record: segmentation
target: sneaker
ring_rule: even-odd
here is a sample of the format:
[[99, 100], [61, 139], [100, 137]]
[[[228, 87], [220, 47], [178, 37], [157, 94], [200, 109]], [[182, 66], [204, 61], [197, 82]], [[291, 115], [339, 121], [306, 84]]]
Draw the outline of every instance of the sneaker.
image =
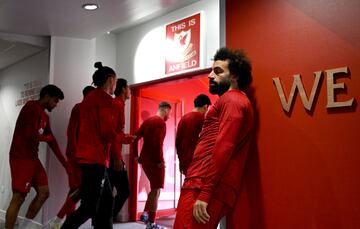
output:
[[164, 227], [154, 223], [148, 222], [146, 226], [146, 229], [167, 229]]
[[143, 212], [140, 217], [140, 221], [141, 221], [146, 224], [148, 223], [149, 217], [148, 213], [147, 212]]
[[62, 225], [61, 219], [55, 216], [55, 217], [49, 220], [47, 224], [49, 229], [60, 229]]

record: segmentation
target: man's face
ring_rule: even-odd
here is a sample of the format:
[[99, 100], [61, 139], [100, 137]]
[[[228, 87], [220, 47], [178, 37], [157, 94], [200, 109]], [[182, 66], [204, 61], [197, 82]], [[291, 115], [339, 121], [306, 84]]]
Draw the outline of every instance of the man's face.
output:
[[226, 92], [229, 88], [231, 83], [230, 78], [230, 73], [228, 67], [228, 61], [218, 60], [214, 62], [212, 66], [212, 70], [208, 77], [209, 79], [209, 90], [211, 94], [216, 94], [220, 96], [221, 95]]
[[129, 86], [125, 86], [127, 87], [123, 88], [125, 95], [125, 99], [129, 99], [131, 96], [131, 91]]
[[165, 111], [164, 121], [167, 121], [170, 117], [171, 113], [171, 109], [170, 108], [166, 108]]
[[45, 108], [45, 109], [49, 111], [50, 112], [55, 108], [60, 100], [58, 97], [54, 96], [50, 97], [49, 95]]
[[108, 78], [108, 79], [110, 82], [110, 93], [112, 96], [114, 92], [116, 87], [116, 75], [113, 75]]

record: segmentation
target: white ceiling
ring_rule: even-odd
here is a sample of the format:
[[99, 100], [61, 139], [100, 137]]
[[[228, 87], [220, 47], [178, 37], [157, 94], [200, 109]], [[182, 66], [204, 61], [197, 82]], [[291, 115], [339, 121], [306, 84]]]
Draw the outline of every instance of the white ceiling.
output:
[[[48, 38], [51, 36], [60, 36], [86, 39], [90, 39], [109, 31], [118, 32], [188, 5], [201, 0], [88, 0], [0, 0], [0, 70], [28, 56], [40, 51], [48, 46]], [[82, 9], [82, 5], [89, 2], [98, 4], [100, 6], [98, 10], [94, 11], [86, 11]]]

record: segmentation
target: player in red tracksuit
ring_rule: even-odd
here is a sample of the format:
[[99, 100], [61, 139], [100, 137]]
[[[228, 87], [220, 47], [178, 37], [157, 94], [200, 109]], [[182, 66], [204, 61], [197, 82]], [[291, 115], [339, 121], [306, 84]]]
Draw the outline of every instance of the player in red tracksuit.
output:
[[[131, 92], [126, 80], [120, 77], [117, 81], [116, 88], [114, 92], [115, 97], [114, 101], [117, 106], [119, 110], [119, 127], [120, 131], [119, 134], [123, 135], [123, 140], [120, 142], [116, 142], [112, 145], [110, 150], [111, 156], [110, 165], [108, 171], [111, 185], [116, 188], [116, 195], [114, 199], [113, 216], [115, 220], [122, 207], [130, 194], [130, 187], [126, 167], [122, 157], [122, 144], [129, 144], [133, 142], [135, 136], [124, 133], [125, 123], [125, 101], [129, 99], [131, 95]], [[121, 161], [121, 170], [119, 171], [114, 170], [114, 159], [117, 159]], [[120, 156], [120, 159], [115, 157]]]
[[[82, 103], [77, 103], [72, 109], [67, 129], [67, 142], [66, 153], [67, 159], [72, 169], [72, 173], [69, 177], [69, 186], [70, 190], [64, 204], [58, 213], [55, 217], [49, 220], [48, 225], [51, 228], [60, 228], [62, 219], [67, 215], [71, 214], [75, 209], [77, 203], [80, 199], [80, 190], [79, 192], [81, 177], [81, 170], [77, 162], [75, 157], [76, 147], [78, 139], [78, 135], [80, 114], [80, 104]], [[93, 86], [86, 86], [82, 92], [84, 98], [89, 93], [95, 89]]]
[[243, 52], [238, 50], [232, 50], [225, 48], [220, 48], [215, 55], [211, 73], [209, 74], [210, 86], [210, 92], [220, 96], [213, 106], [212, 105], [206, 115], [199, 141], [182, 188], [178, 205], [176, 217], [174, 224], [174, 229], [204, 228], [208, 229], [212, 228], [216, 228], [221, 218], [232, 211], [232, 208], [236, 201], [239, 195], [242, 179], [242, 175], [253, 131], [253, 124], [254, 120], [252, 107], [246, 95], [243, 91], [249, 86], [252, 80], [251, 71], [251, 64]]
[[38, 150], [39, 142], [47, 142], [50, 147], [69, 174], [71, 173], [71, 169], [60, 150], [57, 142], [51, 130], [48, 116], [44, 110], [51, 112], [57, 106], [58, 102], [64, 98], [63, 92], [56, 85], [47, 85], [42, 88], [40, 92], [40, 96], [39, 100], [33, 101], [28, 101], [21, 110], [17, 120], [10, 150], [10, 163], [13, 195], [6, 213], [6, 217], [5, 228], [12, 229], [16, 220], [19, 210], [32, 186], [36, 192], [36, 196], [30, 204], [23, 223], [19, 228], [27, 228], [30, 220], [34, 218], [48, 197], [49, 193], [48, 182], [45, 170], [38, 158]]
[[140, 219], [145, 223], [147, 229], [153, 229], [162, 228], [155, 223], [155, 221], [157, 208], [160, 191], [164, 186], [165, 172], [165, 163], [163, 155], [163, 144], [166, 133], [166, 122], [170, 115], [171, 109], [171, 105], [167, 102], [160, 102], [156, 115], [145, 120], [137, 131], [133, 149], [135, 158], [137, 158], [138, 154], [137, 143], [139, 139], [143, 138], [143, 144], [140, 156], [137, 160], [141, 165], [150, 183], [151, 190], [148, 195], [143, 214]]
[[208, 109], [211, 104], [211, 102], [208, 96], [204, 94], [199, 94], [194, 100], [194, 109], [190, 112], [184, 115], [179, 122], [177, 127], [176, 140], [175, 142], [176, 150], [179, 159], [180, 167], [180, 172], [186, 176], [188, 168], [192, 159], [195, 148], [198, 141], [199, 135], [203, 125], [204, 120], [204, 116]]
[[[78, 228], [91, 217], [94, 229], [112, 229], [112, 209], [106, 206], [112, 206], [113, 202], [112, 191], [107, 172], [110, 156], [109, 150], [112, 143], [117, 141], [118, 131], [118, 110], [114, 103], [112, 96], [116, 86], [116, 74], [113, 69], [102, 65], [101, 62], [97, 62], [94, 67], [98, 68], [93, 75], [93, 83], [97, 88], [88, 95], [84, 99], [80, 106], [80, 117], [78, 139], [76, 147], [76, 157], [77, 161], [80, 166], [82, 175], [81, 177], [80, 194], [81, 200], [79, 208], [67, 217], [61, 228], [67, 229]], [[119, 162], [115, 161], [115, 169], [119, 170], [118, 166]]]

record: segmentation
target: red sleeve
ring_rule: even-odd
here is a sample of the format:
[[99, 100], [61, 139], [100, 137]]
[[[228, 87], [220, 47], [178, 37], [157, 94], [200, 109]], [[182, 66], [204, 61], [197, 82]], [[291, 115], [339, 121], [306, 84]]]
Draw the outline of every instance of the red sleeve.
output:
[[69, 155], [75, 155], [77, 142], [78, 136], [78, 132], [80, 113], [80, 104], [76, 104], [73, 108], [71, 112], [71, 113], [67, 129], [67, 147], [66, 154]]
[[144, 134], [143, 130], [144, 122], [136, 132], [135, 134], [136, 138], [133, 143], [133, 155], [134, 157], [138, 157], [139, 156], [138, 149], [138, 141], [142, 138]]
[[61, 152], [58, 144], [51, 130], [50, 124], [49, 121], [45, 127], [45, 129], [44, 134], [48, 136], [52, 136], [52, 141], [49, 141], [48, 144], [49, 146], [52, 150], [57, 158], [66, 170], [68, 172], [70, 171], [68, 170], [70, 167], [64, 156]]
[[114, 159], [119, 160], [123, 160], [122, 155], [122, 146], [125, 142], [125, 135], [124, 131], [125, 123], [125, 113], [124, 109], [125, 103], [118, 97], [114, 99], [114, 103], [116, 106], [118, 110], [118, 116], [117, 123], [118, 123], [117, 127], [117, 131], [118, 135], [115, 142], [112, 144], [111, 149], [111, 157]]
[[122, 131], [121, 131], [117, 133], [116, 137], [112, 143], [111, 142], [110, 154], [111, 158], [115, 160], [122, 160], [122, 146], [125, 136], [124, 132]]
[[230, 101], [223, 101], [218, 104], [219, 120], [219, 133], [214, 146], [211, 160], [207, 169], [206, 176], [202, 182], [201, 191], [198, 197], [198, 199], [208, 203], [212, 193], [215, 185], [219, 180], [222, 174], [223, 174], [232, 155], [236, 151], [235, 147], [241, 139], [238, 132], [241, 132], [244, 120], [244, 112], [239, 103], [235, 103]]
[[43, 134], [45, 127], [46, 123], [48, 122], [48, 118], [44, 111], [38, 108], [34, 101], [29, 101], [23, 108], [21, 112], [21, 115], [24, 119], [24, 124], [21, 126], [24, 128], [24, 132], [27, 139], [31, 139], [33, 141], [43, 141], [48, 142], [52, 140], [51, 136], [47, 136]]
[[182, 118], [178, 124], [176, 135], [175, 143], [176, 149], [178, 154], [180, 154], [182, 141], [183, 137], [183, 131]]
[[115, 122], [116, 124], [116, 119], [114, 114], [114, 110], [109, 107], [103, 107], [97, 110], [100, 118], [98, 119], [99, 121], [98, 126], [99, 124], [100, 130], [100, 135], [108, 142], [112, 142], [115, 140], [116, 136], [116, 127], [114, 127]]
[[[183, 123], [183, 119], [181, 119], [179, 123], [177, 128], [175, 144], [177, 152], [177, 153], [179, 160], [180, 164], [182, 161], [182, 156], [183, 152], [182, 151], [182, 147], [184, 135], [185, 130], [184, 127]], [[181, 164], [180, 167], [181, 169]]]
[[160, 127], [158, 128], [156, 128], [156, 130], [154, 134], [156, 137], [156, 141], [155, 139], [156, 144], [159, 144], [158, 149], [159, 154], [155, 155], [159, 158], [155, 158], [155, 162], [156, 161], [163, 163], [164, 163], [163, 149], [163, 145], [164, 139], [166, 135], [166, 125], [164, 121], [162, 121], [161, 125], [157, 125]]

